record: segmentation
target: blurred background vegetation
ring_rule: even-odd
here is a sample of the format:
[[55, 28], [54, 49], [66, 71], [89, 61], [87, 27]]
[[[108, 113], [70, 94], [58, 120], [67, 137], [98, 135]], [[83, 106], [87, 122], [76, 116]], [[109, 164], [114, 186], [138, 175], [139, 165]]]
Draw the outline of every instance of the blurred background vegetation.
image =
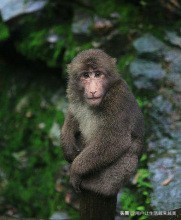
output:
[[[181, 169], [180, 156], [181, 152], [178, 147], [180, 143], [178, 132], [180, 128], [178, 112], [181, 92], [179, 87], [181, 67], [180, 62], [181, 58], [181, 2], [177, 0], [136, 0], [132, 1], [116, 0], [61, 0], [33, 0], [0, 0], [0, 7], [0, 147], [0, 216], [31, 218], [78, 219], [78, 197], [73, 191], [68, 181], [68, 165], [63, 157], [60, 145], [59, 131], [63, 123], [67, 105], [65, 96], [66, 80], [66, 66], [79, 51], [90, 48], [102, 48], [112, 56], [117, 58], [118, 69], [132, 90], [145, 116], [146, 129], [145, 144], [145, 151], [141, 159], [138, 171], [126, 188], [121, 190], [118, 196], [117, 216], [120, 220], [119, 210], [139, 211], [162, 210], [169, 210], [181, 207], [179, 178], [181, 173], [176, 171]], [[144, 214], [130, 218], [139, 219], [148, 219]], [[168, 193], [162, 195], [161, 190]], [[164, 205], [159, 201], [166, 201]]]

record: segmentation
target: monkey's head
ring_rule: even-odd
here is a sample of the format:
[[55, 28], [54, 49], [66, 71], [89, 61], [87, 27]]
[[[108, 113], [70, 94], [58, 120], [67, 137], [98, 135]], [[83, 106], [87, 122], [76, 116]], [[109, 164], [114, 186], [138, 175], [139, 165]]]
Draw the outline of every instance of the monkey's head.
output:
[[67, 70], [69, 77], [68, 89], [67, 91], [69, 100], [72, 102], [80, 101], [89, 105], [90, 106], [99, 106], [102, 102], [106, 94], [111, 83], [115, 81], [118, 77], [116, 66], [116, 60], [108, 55], [103, 51], [99, 49], [90, 49], [81, 52], [76, 56], [68, 66]]

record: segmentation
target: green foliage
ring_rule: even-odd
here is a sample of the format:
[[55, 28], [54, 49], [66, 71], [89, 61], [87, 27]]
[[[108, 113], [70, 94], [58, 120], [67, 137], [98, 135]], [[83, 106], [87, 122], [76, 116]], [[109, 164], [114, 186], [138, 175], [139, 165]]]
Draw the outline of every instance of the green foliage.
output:
[[80, 46], [79, 44], [72, 39], [72, 42], [70, 39], [70, 43], [69, 46], [65, 52], [64, 57], [64, 63], [70, 63], [71, 61], [79, 51], [84, 50], [91, 48], [91, 43], [85, 43]]
[[[135, 177], [137, 183], [130, 188], [125, 188], [123, 191], [121, 198], [121, 202], [122, 210], [126, 211], [130, 211], [131, 215], [129, 217], [130, 219], [134, 218], [135, 214], [135, 212], [140, 211], [144, 212], [150, 210], [150, 197], [151, 185], [149, 181], [150, 172], [146, 169], [140, 168], [140, 170], [139, 168]], [[142, 214], [142, 215], [138, 217], [138, 214], [137, 216], [139, 220], [149, 219], [148, 218], [146, 215]], [[142, 157], [141, 161], [144, 162], [142, 161], [146, 160], [146, 156], [145, 153]]]
[[134, 6], [130, 4], [125, 4], [123, 5], [119, 4], [121, 5], [118, 10], [120, 15], [120, 23], [119, 30], [123, 33], [129, 33], [131, 29], [134, 29], [136, 25], [137, 26], [139, 27], [139, 25], [141, 21], [141, 16], [138, 12], [138, 11]]
[[[138, 33], [152, 32], [156, 36], [163, 36], [164, 31], [170, 27], [180, 28], [181, 20], [175, 17], [173, 22], [173, 16], [169, 15], [169, 10], [165, 11], [164, 4], [157, 1], [142, 0], [134, 2], [130, 1], [105, 0], [103, 3], [101, 0], [92, 0], [95, 12], [100, 16], [105, 17], [109, 17], [111, 13], [116, 12], [120, 15], [120, 20], [119, 30], [123, 33], [128, 33], [136, 31]], [[176, 14], [180, 16], [180, 8], [174, 7], [170, 11], [170, 13], [178, 12]]]
[[112, 0], [106, 0], [103, 2], [98, 0], [94, 0], [92, 1], [94, 6], [96, 6], [95, 9], [96, 9], [96, 13], [100, 15], [101, 16], [105, 17], [110, 15], [112, 12], [117, 11], [116, 8], [117, 7], [116, 0], [110, 1]]
[[45, 43], [46, 30], [42, 30], [34, 33], [32, 33], [23, 40], [25, 41], [20, 42], [17, 44], [18, 48], [22, 53], [23, 55], [26, 51], [26, 56], [30, 58], [33, 57], [36, 59], [42, 54], [42, 57], [45, 57], [46, 55], [46, 51], [43, 50], [43, 47]]
[[[17, 209], [19, 213], [26, 217], [47, 218], [56, 210], [58, 205], [65, 207], [65, 204], [63, 195], [55, 191], [55, 177], [61, 166], [65, 164], [60, 147], [53, 144], [49, 134], [53, 123], [56, 122], [61, 125], [64, 119], [63, 112], [56, 110], [52, 103], [48, 101], [54, 93], [56, 88], [48, 90], [44, 84], [40, 86], [39, 82], [28, 84], [22, 78], [15, 75], [13, 76], [1, 67], [1, 80], [4, 82], [1, 88], [0, 105], [1, 106], [0, 113], [0, 146], [1, 150], [0, 159], [0, 171], [5, 173], [5, 177], [0, 179], [0, 194], [4, 196], [5, 200], [1, 204], [0, 213], [5, 208], [4, 203], [9, 206]], [[42, 105], [42, 100], [46, 101], [46, 105]], [[2, 188], [2, 182], [6, 182]], [[13, 72], [12, 70], [7, 70]]]
[[145, 113], [146, 112], [146, 108], [149, 104], [149, 100], [147, 98], [138, 96], [137, 95], [136, 99], [140, 108], [142, 109], [143, 113]]
[[[40, 30], [36, 30], [36, 31], [31, 33], [31, 32], [27, 33], [27, 37], [25, 37], [20, 41], [18, 41], [16, 45], [17, 49], [18, 50], [24, 55], [30, 59], [33, 60], [40, 60], [46, 62], [49, 67], [63, 66], [71, 61], [78, 51], [90, 48], [92, 44], [88, 43], [85, 43], [81, 45], [78, 44], [74, 39], [70, 29], [70, 27], [71, 26], [63, 24], [51, 27], [51, 30], [47, 28]], [[51, 36], [55, 37], [58, 39], [56, 41], [51, 43], [48, 39], [50, 37], [51, 39]]]
[[[33, 59], [38, 59], [47, 62], [48, 66], [60, 66], [60, 63], [58, 63], [60, 57], [63, 49], [68, 42], [66, 42], [66, 35], [65, 26], [61, 25], [53, 27], [52, 28], [50, 32], [48, 29], [44, 29], [37, 31], [28, 33], [27, 37], [17, 43], [17, 49], [23, 54], [29, 58], [35, 60]], [[50, 36], [53, 35], [59, 39], [59, 40], [54, 43], [52, 43], [48, 42], [48, 37], [52, 37]]]
[[130, 54], [127, 54], [121, 57], [118, 63], [118, 67], [122, 74], [123, 72], [123, 75], [126, 69], [129, 65], [135, 58], [135, 55], [131, 54], [133, 53], [128, 53]]
[[127, 188], [127, 190], [126, 188], [122, 194], [121, 199], [122, 210], [129, 211], [134, 211], [138, 209], [136, 208], [140, 206], [139, 205], [135, 196], [131, 191], [131, 190]]
[[112, 13], [116, 12], [118, 13], [120, 17], [119, 20], [120, 24], [118, 28], [122, 33], [129, 33], [131, 28], [135, 28], [134, 27], [139, 25], [142, 20], [141, 15], [134, 5], [128, 2], [129, 3], [123, 2], [125, 3], [120, 3], [120, 2], [116, 0], [112, 1], [113, 0], [107, 0], [103, 2], [99, 0], [95, 0], [93, 1], [95, 8], [96, 14], [97, 14], [102, 17], [109, 17]]
[[8, 27], [4, 24], [5, 23], [0, 22], [0, 41], [2, 41], [8, 39], [10, 35]]
[[117, 67], [118, 65], [118, 69], [121, 75], [126, 81], [131, 88], [132, 89], [133, 84], [133, 80], [130, 73], [129, 72], [128, 68], [130, 63], [134, 60], [135, 56], [133, 53], [128, 53], [130, 54], [127, 54], [121, 57], [118, 62]]
[[[146, 169], [139, 169], [137, 173], [138, 177], [137, 182], [137, 187], [139, 188], [143, 187], [141, 188], [150, 189], [151, 189], [151, 185], [150, 182], [147, 181], [150, 179], [148, 179], [150, 175], [149, 171]], [[143, 194], [146, 194], [144, 191]]]

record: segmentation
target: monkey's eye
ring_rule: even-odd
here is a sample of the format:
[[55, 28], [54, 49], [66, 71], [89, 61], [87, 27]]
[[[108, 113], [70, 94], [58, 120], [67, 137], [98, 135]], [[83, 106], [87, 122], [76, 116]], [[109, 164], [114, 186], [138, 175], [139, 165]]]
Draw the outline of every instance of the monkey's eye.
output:
[[82, 76], [85, 78], [88, 78], [89, 77], [89, 73], [87, 72], [83, 72]]
[[96, 71], [95, 73], [95, 77], [97, 77], [101, 76], [102, 73], [100, 71]]

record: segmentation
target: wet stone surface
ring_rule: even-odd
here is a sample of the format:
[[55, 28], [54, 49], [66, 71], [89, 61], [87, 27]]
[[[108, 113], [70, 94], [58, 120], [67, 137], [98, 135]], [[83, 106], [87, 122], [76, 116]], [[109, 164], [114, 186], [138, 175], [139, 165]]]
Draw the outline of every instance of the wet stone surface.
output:
[[163, 70], [161, 65], [151, 61], [147, 61], [142, 59], [138, 59], [134, 61], [133, 61], [130, 66], [130, 71], [135, 80], [134, 81], [135, 86], [140, 89], [155, 89], [156, 83], [160, 81], [165, 75], [165, 71]]
[[40, 10], [44, 7], [47, 2], [46, 0], [33, 1], [15, 0], [1, 0], [0, 3], [0, 10], [2, 18], [3, 21], [7, 21], [16, 17], [23, 14], [35, 12]]
[[177, 46], [181, 48], [181, 36], [179, 35], [175, 32], [168, 31], [167, 30], [165, 39], [168, 40], [169, 43], [175, 46]]
[[[147, 139], [149, 158], [148, 168], [149, 168], [151, 175], [150, 181], [151, 181], [153, 189], [151, 196], [151, 204], [154, 210], [173, 210], [181, 207], [181, 61], [180, 38], [175, 34], [167, 33], [166, 37], [170, 44], [168, 45], [161, 41], [150, 35], [145, 35], [134, 42], [134, 46], [138, 53], [138, 57], [130, 66], [130, 71], [134, 79], [139, 81], [134, 85], [139, 89], [149, 90], [150, 88], [155, 89], [157, 84], [156, 96], [150, 101], [148, 112], [150, 113], [148, 119], [149, 121], [149, 128], [145, 128], [149, 130], [149, 132]], [[147, 54], [151, 53], [152, 57], [142, 60], [142, 54]], [[153, 56], [158, 57], [158, 52], [160, 57], [153, 63]], [[179, 46], [176, 49], [175, 46]], [[151, 87], [147, 86], [145, 85], [150, 85]]]
[[72, 25], [72, 30], [73, 34], [77, 35], [81, 35], [81, 34], [85, 35], [89, 35], [90, 33], [90, 29], [93, 24], [93, 18], [88, 14], [81, 10], [75, 10], [75, 12]]
[[168, 77], [171, 72], [171, 74], [175, 73], [179, 73], [180, 75], [181, 65], [181, 50], [177, 49], [170, 49], [168, 50], [167, 50], [163, 52], [164, 60], [168, 65], [168, 74], [169, 72]]
[[134, 41], [133, 45], [136, 50], [139, 54], [145, 54], [143, 53], [149, 54], [153, 54], [155, 55], [161, 51], [166, 47], [164, 43], [152, 35], [150, 34], [145, 34], [145, 35], [141, 37]]

